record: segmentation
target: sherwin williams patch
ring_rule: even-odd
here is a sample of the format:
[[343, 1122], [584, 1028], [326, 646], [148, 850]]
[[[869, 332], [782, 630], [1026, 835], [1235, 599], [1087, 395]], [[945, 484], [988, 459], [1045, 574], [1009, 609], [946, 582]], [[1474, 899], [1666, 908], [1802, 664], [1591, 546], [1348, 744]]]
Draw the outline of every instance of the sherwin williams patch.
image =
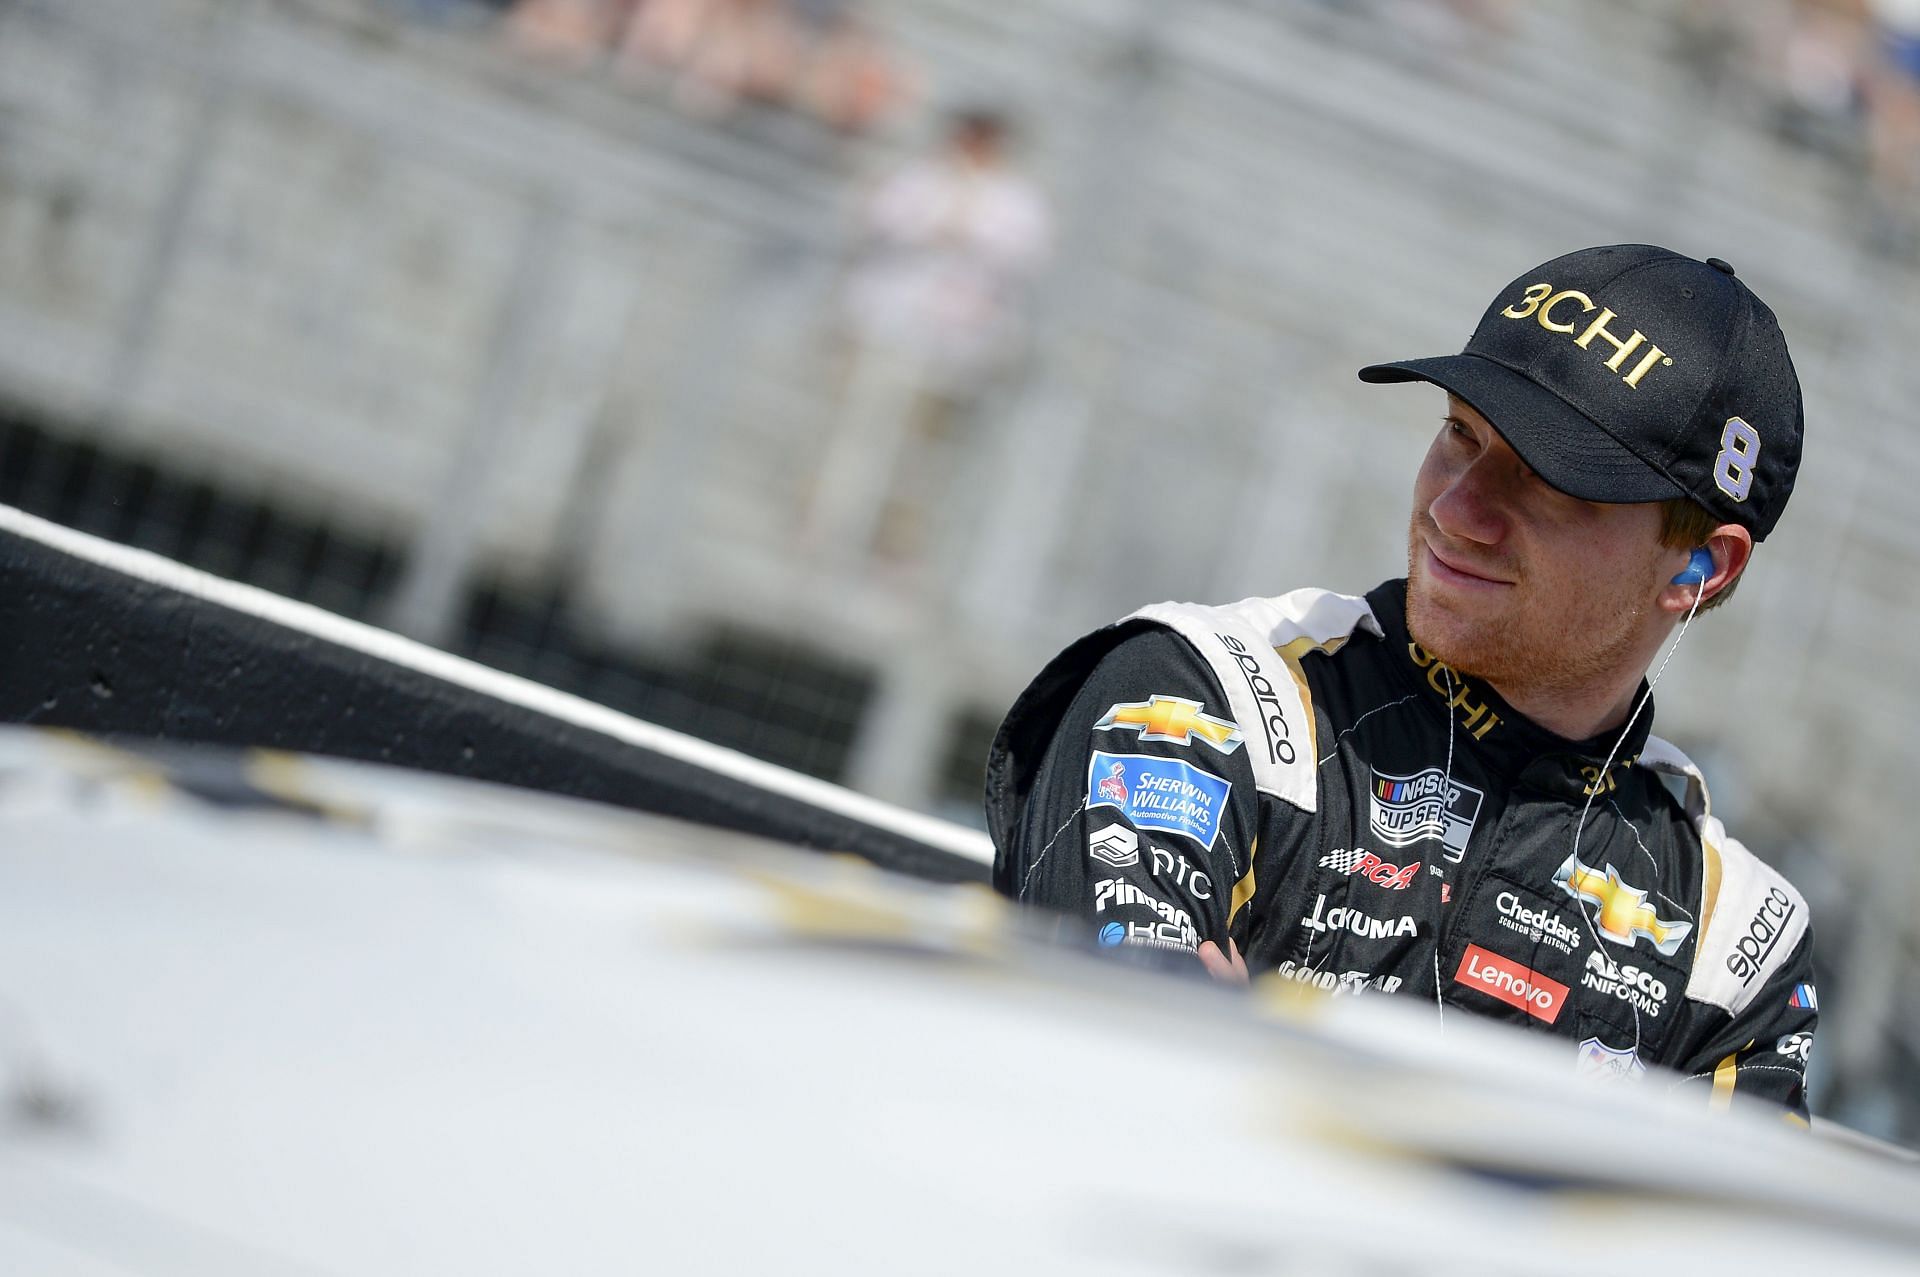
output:
[[1089, 763], [1088, 806], [1110, 806], [1122, 810], [1135, 828], [1159, 830], [1188, 837], [1209, 850], [1215, 845], [1231, 782], [1180, 760], [1133, 754], [1117, 754], [1095, 750]]

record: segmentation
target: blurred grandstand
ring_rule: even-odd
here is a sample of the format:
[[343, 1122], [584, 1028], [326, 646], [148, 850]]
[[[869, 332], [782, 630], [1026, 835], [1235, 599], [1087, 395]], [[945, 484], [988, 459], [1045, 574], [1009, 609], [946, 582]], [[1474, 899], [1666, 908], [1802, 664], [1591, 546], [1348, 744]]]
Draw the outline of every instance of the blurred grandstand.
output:
[[[1514, 266], [1588, 243], [1644, 239], [1731, 260], [1780, 313], [1795, 346], [1814, 438], [1792, 513], [1734, 606], [1704, 623], [1662, 687], [1660, 730], [1704, 761], [1727, 823], [1808, 891], [1819, 922], [1828, 1006], [1812, 1075], [1816, 1110], [1872, 1133], [1920, 1142], [1919, 881], [1904, 804], [1920, 759], [1907, 652], [1920, 515], [1904, 486], [1900, 424], [1918, 398], [1912, 79], [1878, 52], [1901, 46], [1895, 6], [1642, 0], [1237, 2], [869, 0], [868, 4], [675, 4], [685, 28], [641, 33], [646, 4], [470, 4], [457, 0], [0, 0], [0, 501], [383, 625], [612, 706], [901, 803], [974, 821], [980, 758], [1000, 708], [1062, 640], [1151, 599], [1230, 599], [1310, 583], [1360, 591], [1403, 568], [1406, 491], [1435, 414], [1412, 394], [1361, 388], [1351, 371], [1366, 361], [1451, 348]], [[1003, 298], [1023, 337], [958, 384], [933, 378], [927, 353], [864, 351], [848, 320], [849, 286], [875, 259], [872, 193], [933, 152], [949, 110], [986, 103], [1016, 122], [1011, 163], [1048, 206], [1050, 255]]]

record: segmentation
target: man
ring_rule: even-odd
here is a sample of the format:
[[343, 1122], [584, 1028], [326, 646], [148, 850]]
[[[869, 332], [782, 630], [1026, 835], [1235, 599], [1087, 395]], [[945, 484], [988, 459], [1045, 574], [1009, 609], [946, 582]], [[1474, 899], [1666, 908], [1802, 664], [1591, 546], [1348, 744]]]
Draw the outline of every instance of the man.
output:
[[1395, 992], [1564, 1037], [1581, 1070], [1628, 1077], [1656, 1064], [1677, 1070], [1722, 1106], [1750, 1094], [1805, 1116], [1804, 1076], [1816, 1015], [1807, 904], [1793, 887], [1724, 832], [1696, 767], [1650, 731], [1648, 665], [1673, 630], [1726, 598], [1785, 506], [1798, 465], [1803, 421], [1800, 391], [1777, 320], [1725, 263], [1634, 244], [1577, 251], [1526, 273], [1495, 298], [1462, 354], [1363, 368], [1367, 382], [1428, 381], [1447, 391], [1447, 412], [1415, 481], [1407, 577], [1357, 597], [1310, 589], [1221, 607], [1159, 604], [1069, 646], [1025, 691], [1000, 729], [988, 766], [988, 810], [1001, 892], [1091, 920], [1100, 945], [1243, 979], [1252, 970], [1344, 993]]

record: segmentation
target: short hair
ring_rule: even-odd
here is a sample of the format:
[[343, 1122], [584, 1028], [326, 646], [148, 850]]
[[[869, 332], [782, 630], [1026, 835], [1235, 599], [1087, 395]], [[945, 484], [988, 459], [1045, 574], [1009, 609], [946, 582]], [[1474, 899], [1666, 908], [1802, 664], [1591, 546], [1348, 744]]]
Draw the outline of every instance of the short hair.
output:
[[[1690, 498], [1680, 497], [1660, 501], [1662, 519], [1659, 540], [1663, 546], [1680, 549], [1690, 549], [1703, 546], [1722, 524], [1720, 519]], [[1737, 577], [1722, 590], [1701, 604], [1699, 612], [1712, 610], [1732, 597], [1741, 578]]]

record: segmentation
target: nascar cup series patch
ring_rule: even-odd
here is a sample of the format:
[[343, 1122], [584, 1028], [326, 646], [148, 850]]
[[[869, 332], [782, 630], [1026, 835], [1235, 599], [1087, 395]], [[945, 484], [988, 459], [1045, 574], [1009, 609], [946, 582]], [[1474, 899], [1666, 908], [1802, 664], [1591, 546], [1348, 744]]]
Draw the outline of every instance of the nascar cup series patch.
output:
[[1096, 750], [1089, 763], [1088, 806], [1109, 806], [1121, 810], [1135, 828], [1160, 830], [1188, 837], [1209, 850], [1214, 846], [1232, 783], [1180, 760], [1133, 754], [1117, 754]]
[[1483, 791], [1448, 777], [1440, 768], [1429, 768], [1404, 776], [1373, 770], [1369, 801], [1369, 825], [1378, 839], [1389, 846], [1404, 847], [1428, 837], [1441, 839], [1446, 860], [1457, 863], [1464, 854], [1484, 797]]

